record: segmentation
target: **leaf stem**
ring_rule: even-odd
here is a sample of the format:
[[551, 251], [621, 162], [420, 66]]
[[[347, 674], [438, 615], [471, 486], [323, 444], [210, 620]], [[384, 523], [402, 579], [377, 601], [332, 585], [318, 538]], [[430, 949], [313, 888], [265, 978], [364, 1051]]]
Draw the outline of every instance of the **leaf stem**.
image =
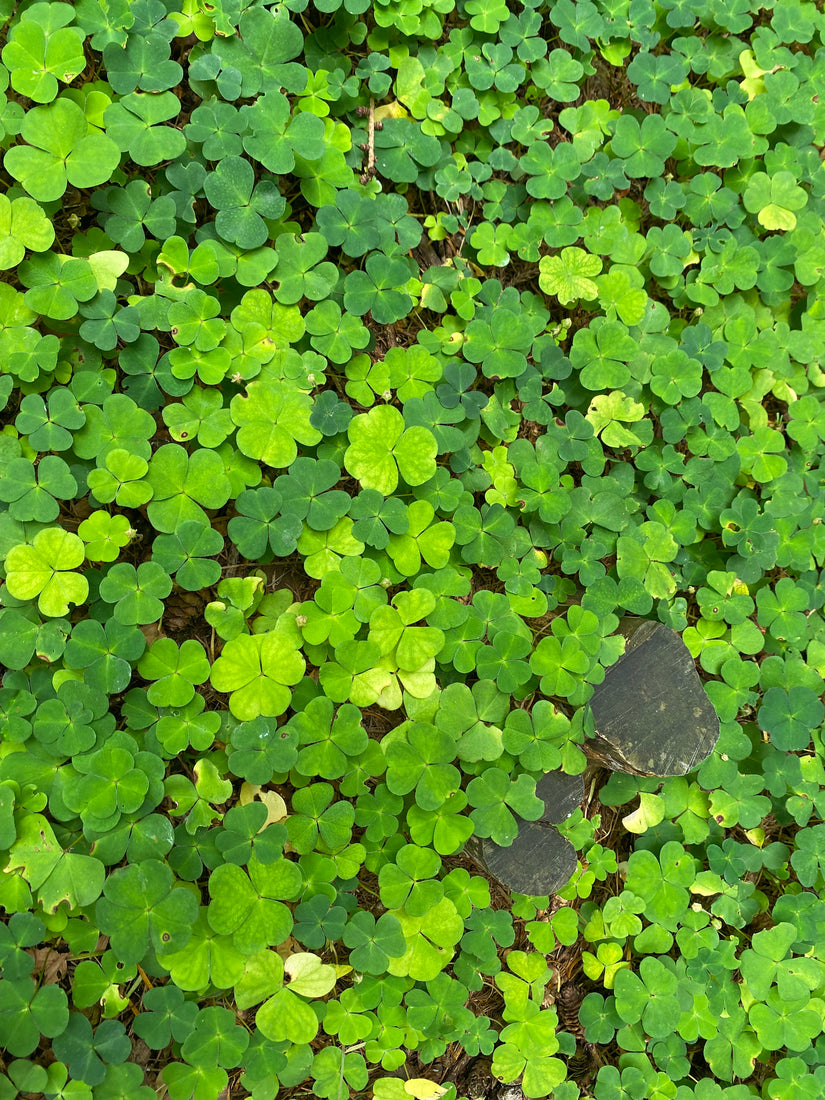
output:
[[375, 165], [375, 150], [374, 146], [375, 136], [375, 102], [372, 95], [370, 99], [368, 121], [367, 148], [367, 163], [365, 173], [368, 176], [372, 176]]

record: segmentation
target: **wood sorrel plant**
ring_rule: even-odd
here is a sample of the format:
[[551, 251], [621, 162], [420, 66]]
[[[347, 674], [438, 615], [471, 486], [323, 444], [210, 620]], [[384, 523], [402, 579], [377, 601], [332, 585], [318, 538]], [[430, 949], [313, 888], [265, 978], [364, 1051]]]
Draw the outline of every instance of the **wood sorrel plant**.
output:
[[[145, 1100], [305, 1094], [399, 1100], [478, 1095], [474, 1070], [536, 1099], [793, 1100], [825, 1090], [825, 798], [823, 794], [825, 323], [825, 16], [814, 3], [617, 0], [79, 0], [78, 4], [0, 0], [0, 412], [0, 909], [0, 1095]], [[472, 869], [462, 850], [473, 836], [508, 844], [517, 818], [537, 814], [536, 784], [548, 771], [585, 772], [591, 694], [622, 651], [616, 626], [629, 613], [681, 632], [722, 724], [718, 749], [690, 776], [588, 775], [583, 805], [564, 828], [579, 866], [558, 900], [505, 895]]]

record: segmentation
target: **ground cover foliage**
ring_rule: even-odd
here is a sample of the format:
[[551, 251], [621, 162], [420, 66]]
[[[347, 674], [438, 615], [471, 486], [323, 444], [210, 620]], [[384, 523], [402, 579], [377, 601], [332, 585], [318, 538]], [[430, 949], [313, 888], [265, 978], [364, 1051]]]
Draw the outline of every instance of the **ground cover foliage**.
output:
[[[825, 17], [813, 3], [694, 0], [292, 0], [80, 0], [76, 4], [3, 2], [0, 373], [0, 596], [0, 907], [0, 1095], [105, 1100], [376, 1096], [377, 1100], [494, 1095], [504, 1086], [559, 1100], [806, 1100], [825, 1091], [825, 776], [823, 772], [825, 329]], [[461, 853], [471, 834], [510, 843], [516, 818], [538, 816], [535, 782], [548, 770], [585, 771], [589, 695], [621, 652], [615, 628], [627, 612], [660, 620], [683, 634], [722, 722], [718, 749], [694, 775], [664, 780], [588, 771], [587, 801], [564, 828], [581, 862], [560, 898], [527, 898], [494, 888]]]

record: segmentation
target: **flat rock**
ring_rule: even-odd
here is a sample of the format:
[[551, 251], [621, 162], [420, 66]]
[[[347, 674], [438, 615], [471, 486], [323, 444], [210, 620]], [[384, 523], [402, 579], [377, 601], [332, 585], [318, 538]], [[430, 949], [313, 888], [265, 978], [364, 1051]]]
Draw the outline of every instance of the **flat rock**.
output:
[[[628, 616], [619, 625], [626, 639], [625, 653], [606, 672], [604, 681], [596, 687], [589, 704], [597, 731], [585, 743], [588, 756], [609, 769], [646, 776], [675, 776], [690, 773], [713, 751], [719, 736], [719, 719], [705, 692], [691, 656], [678, 633], [659, 622]], [[576, 849], [553, 827], [567, 819], [584, 799], [583, 777], [557, 772], [549, 772], [537, 783], [536, 792], [546, 807], [540, 820], [529, 822], [518, 818], [519, 832], [512, 845], [506, 848], [488, 839], [471, 837], [464, 851], [494, 880], [518, 893], [545, 896], [563, 888], [577, 868]]]
[[588, 755], [611, 769], [646, 776], [677, 776], [692, 772], [713, 751], [719, 736], [719, 719], [705, 691], [690, 653], [678, 633], [661, 623], [627, 616], [619, 627], [627, 640], [624, 654], [607, 670], [604, 681], [596, 687], [589, 703], [597, 733], [586, 742]]
[[544, 801], [545, 811], [539, 820], [530, 822], [517, 817], [519, 832], [512, 845], [505, 847], [489, 839], [471, 837], [464, 851], [491, 877], [509, 889], [522, 894], [545, 896], [562, 889], [576, 870], [577, 858], [576, 849], [553, 827], [567, 819], [582, 802], [584, 795], [583, 775], [573, 776], [557, 771], [546, 773], [536, 786], [536, 795]]

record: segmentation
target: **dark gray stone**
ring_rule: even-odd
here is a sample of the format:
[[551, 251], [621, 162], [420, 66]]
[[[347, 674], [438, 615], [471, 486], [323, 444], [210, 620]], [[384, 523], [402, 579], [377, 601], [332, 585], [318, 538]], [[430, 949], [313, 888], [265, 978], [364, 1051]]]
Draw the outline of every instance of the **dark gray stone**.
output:
[[519, 832], [512, 845], [504, 847], [487, 838], [470, 837], [464, 852], [474, 860], [482, 870], [501, 884], [516, 892], [531, 895], [547, 895], [562, 889], [576, 869], [578, 856], [572, 845], [553, 826], [566, 820], [581, 803], [584, 796], [583, 775], [573, 776], [558, 771], [546, 773], [536, 786], [536, 795], [544, 801], [546, 811], [538, 821], [529, 822], [517, 817]]
[[719, 737], [719, 719], [705, 692], [690, 653], [678, 633], [661, 623], [627, 616], [619, 626], [627, 640], [624, 654], [607, 670], [604, 681], [596, 687], [589, 703], [597, 733], [587, 741], [588, 755], [614, 770], [645, 776], [671, 776], [684, 775], [696, 769], [713, 750]]
[[[585, 749], [590, 758], [609, 769], [645, 776], [673, 776], [689, 774], [713, 751], [719, 736], [719, 719], [705, 692], [691, 656], [678, 633], [659, 622], [628, 616], [619, 626], [626, 639], [625, 653], [606, 672], [604, 681], [596, 687], [590, 702], [596, 733], [586, 741]], [[537, 784], [536, 793], [545, 803], [543, 818], [532, 823], [519, 819], [519, 833], [511, 846], [505, 848], [489, 839], [471, 837], [464, 851], [489, 876], [515, 892], [532, 895], [548, 895], [563, 889], [576, 869], [578, 855], [572, 845], [553, 827], [567, 819], [584, 799], [583, 777], [550, 771]]]

